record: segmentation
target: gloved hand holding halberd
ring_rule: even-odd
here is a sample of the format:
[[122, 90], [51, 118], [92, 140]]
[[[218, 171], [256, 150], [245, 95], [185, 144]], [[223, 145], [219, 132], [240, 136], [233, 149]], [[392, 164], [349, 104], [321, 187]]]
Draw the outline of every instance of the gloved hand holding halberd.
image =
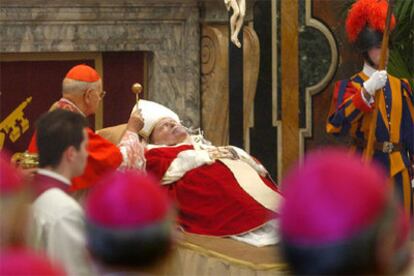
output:
[[366, 91], [373, 97], [374, 97], [377, 90], [381, 89], [385, 86], [387, 79], [387, 73], [384, 69], [380, 71], [375, 71], [368, 80], [363, 83], [363, 86]]

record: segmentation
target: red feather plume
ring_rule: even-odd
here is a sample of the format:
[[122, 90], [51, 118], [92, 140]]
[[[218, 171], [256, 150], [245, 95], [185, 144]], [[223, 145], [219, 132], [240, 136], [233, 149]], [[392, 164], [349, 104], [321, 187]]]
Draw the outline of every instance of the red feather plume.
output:
[[[348, 13], [346, 21], [346, 30], [349, 42], [353, 42], [357, 39], [358, 35], [363, 29], [366, 26], [378, 31], [384, 32], [385, 27], [388, 4], [387, 0], [357, 0], [352, 6]], [[391, 18], [390, 30], [393, 30], [396, 24], [396, 20], [394, 14]]]

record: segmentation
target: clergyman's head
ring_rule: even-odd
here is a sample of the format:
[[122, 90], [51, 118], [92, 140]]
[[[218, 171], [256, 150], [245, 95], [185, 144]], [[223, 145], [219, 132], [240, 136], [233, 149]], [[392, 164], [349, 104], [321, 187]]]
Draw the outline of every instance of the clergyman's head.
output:
[[106, 92], [103, 89], [102, 80], [100, 76], [95, 69], [89, 66], [84, 64], [80, 64], [75, 66], [69, 70], [64, 79], [62, 83], [62, 93], [63, 97], [68, 99], [75, 103], [78, 108], [87, 116], [94, 114], [97, 110], [100, 102], [103, 98]]

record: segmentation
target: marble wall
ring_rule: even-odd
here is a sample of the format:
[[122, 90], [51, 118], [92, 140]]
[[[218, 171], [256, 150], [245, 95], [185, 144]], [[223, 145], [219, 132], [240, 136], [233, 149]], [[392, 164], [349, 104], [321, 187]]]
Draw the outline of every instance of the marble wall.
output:
[[200, 66], [199, 49], [200, 45], [199, 4], [196, 0], [125, 0], [121, 1], [105, 0], [74, 0], [70, 1], [54, 0], [21, 0], [17, 1], [9, 0], [2, 0], [0, 12], [0, 53], [55, 52], [94, 52], [117, 51], [145, 51], [152, 52], [149, 56], [148, 85], [148, 98], [166, 105], [177, 111], [187, 125], [200, 126], [200, 95], [199, 91], [200, 75]]

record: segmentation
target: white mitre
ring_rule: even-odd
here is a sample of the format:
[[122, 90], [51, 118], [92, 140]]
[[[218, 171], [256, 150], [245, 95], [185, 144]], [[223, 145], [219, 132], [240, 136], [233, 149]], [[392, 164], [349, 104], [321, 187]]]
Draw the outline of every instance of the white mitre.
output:
[[[152, 101], [144, 100], [140, 99], [138, 103], [138, 107], [141, 111], [142, 116], [144, 120], [144, 126], [139, 132], [140, 135], [146, 139], [148, 139], [152, 132], [155, 126], [161, 119], [166, 118], [171, 118], [177, 122], [181, 122], [178, 116], [175, 112], [168, 108], [162, 105]], [[136, 110], [136, 104], [134, 106], [131, 113]]]

